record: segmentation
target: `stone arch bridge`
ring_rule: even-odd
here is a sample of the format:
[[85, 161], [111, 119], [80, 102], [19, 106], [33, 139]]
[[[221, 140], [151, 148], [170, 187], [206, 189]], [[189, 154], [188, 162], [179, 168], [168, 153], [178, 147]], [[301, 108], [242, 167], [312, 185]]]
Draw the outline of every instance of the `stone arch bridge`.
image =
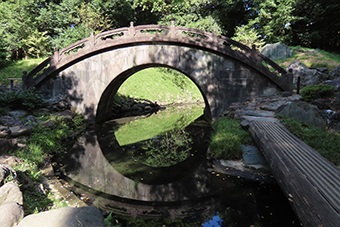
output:
[[70, 99], [72, 108], [81, 113], [91, 122], [101, 122], [107, 120], [111, 114], [114, 95], [125, 80], [136, 72], [149, 67], [168, 67], [178, 70], [190, 78], [200, 90], [205, 101], [206, 107], [206, 112], [211, 120], [218, 118], [225, 108], [235, 101], [243, 101], [259, 95], [271, 95], [278, 91], [292, 91], [292, 76], [268, 58], [256, 51], [255, 47], [250, 48], [227, 37], [194, 29], [180, 27], [161, 25], [148, 25], [134, 26], [132, 22], [130, 27], [116, 29], [100, 33], [81, 40], [55, 53], [22, 78], [26, 88], [35, 87], [41, 90], [48, 98], [60, 94], [67, 95]]

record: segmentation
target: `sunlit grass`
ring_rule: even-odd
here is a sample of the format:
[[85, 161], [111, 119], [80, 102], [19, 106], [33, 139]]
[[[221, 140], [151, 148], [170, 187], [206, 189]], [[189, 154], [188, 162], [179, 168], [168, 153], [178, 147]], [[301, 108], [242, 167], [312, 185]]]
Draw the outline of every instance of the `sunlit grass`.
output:
[[249, 132], [241, 127], [240, 121], [229, 118], [220, 118], [213, 123], [213, 130], [214, 130], [209, 148], [211, 153], [213, 154], [215, 158], [220, 159], [236, 160], [242, 158], [241, 144], [249, 145], [254, 143], [252, 138]]
[[129, 124], [121, 126], [115, 133], [115, 136], [121, 147], [122, 146], [134, 143], [148, 139], [158, 135], [164, 134], [167, 131], [178, 129], [182, 129], [188, 125], [203, 114], [203, 109], [199, 106], [193, 106], [186, 109], [182, 109], [182, 112], [179, 114], [175, 108], [170, 107], [162, 111], [156, 115], [151, 116], [147, 118], [136, 121], [130, 122]]
[[10, 81], [6, 79], [8, 78], [22, 78], [23, 72], [24, 71], [30, 72], [33, 69], [46, 59], [40, 58], [39, 59], [35, 59], [21, 60], [10, 63], [7, 66], [0, 69], [0, 85], [10, 85]]
[[117, 92], [122, 96], [129, 97], [137, 99], [144, 99], [149, 100], [153, 102], [157, 101], [162, 104], [169, 104], [176, 103], [180, 101], [187, 103], [199, 102], [203, 102], [202, 96], [199, 90], [195, 84], [186, 76], [176, 71], [163, 68], [149, 68], [138, 72], [134, 74], [123, 83]]
[[[289, 47], [294, 50], [295, 50], [295, 53], [293, 56], [285, 59], [274, 61], [281, 66], [281, 67], [286, 68], [294, 61], [298, 61], [300, 62], [309, 68], [313, 68], [324, 67], [331, 69], [336, 67], [340, 65], [340, 54], [337, 54], [328, 52], [321, 50], [317, 53], [310, 53], [310, 52], [315, 50], [315, 49], [306, 48], [298, 47]], [[309, 53], [301, 52], [297, 52], [296, 49], [299, 49], [297, 48], [304, 50], [304, 51], [308, 50], [309, 52]]]

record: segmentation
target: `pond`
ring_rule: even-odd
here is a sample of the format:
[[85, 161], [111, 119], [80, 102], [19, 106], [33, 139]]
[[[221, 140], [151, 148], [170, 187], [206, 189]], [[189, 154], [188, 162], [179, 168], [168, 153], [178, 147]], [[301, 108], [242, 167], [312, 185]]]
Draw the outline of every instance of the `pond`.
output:
[[233, 176], [212, 172], [213, 162], [207, 153], [211, 131], [211, 125], [203, 118], [203, 109], [199, 106], [178, 106], [177, 108], [171, 107], [146, 116], [116, 119], [90, 128], [74, 145], [68, 152], [57, 158], [58, 165], [54, 169], [61, 176], [65, 186], [88, 204], [94, 205], [113, 216], [115, 226], [277, 226], [300, 226], [299, 222], [286, 199], [277, 184], [246, 180], [239, 176]]

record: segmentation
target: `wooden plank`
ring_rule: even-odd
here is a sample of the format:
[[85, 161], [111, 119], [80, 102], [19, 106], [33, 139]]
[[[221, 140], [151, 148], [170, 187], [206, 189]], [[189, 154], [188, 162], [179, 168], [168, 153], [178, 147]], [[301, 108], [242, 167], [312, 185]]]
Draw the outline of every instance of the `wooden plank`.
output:
[[339, 212], [340, 202], [340, 176], [339, 169], [326, 160], [314, 150], [293, 135], [281, 124], [277, 122], [254, 120], [249, 124], [249, 129], [254, 139], [261, 149], [271, 168], [275, 178], [288, 199], [301, 222], [305, 226], [339, 226], [340, 222], [340, 216]]

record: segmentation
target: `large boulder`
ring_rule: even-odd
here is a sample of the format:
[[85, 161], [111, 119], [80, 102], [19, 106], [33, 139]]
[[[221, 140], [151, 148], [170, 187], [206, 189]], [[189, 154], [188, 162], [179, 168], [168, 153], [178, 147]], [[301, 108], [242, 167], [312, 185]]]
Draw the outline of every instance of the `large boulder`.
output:
[[23, 209], [21, 205], [15, 202], [10, 202], [0, 206], [0, 219], [1, 227], [11, 227], [15, 225], [17, 223], [24, 217], [24, 213]]
[[18, 126], [22, 124], [22, 123], [21, 119], [17, 117], [14, 117], [7, 115], [3, 116], [1, 116], [0, 119], [0, 123], [5, 126]]
[[91, 206], [86, 207], [75, 208], [71, 207], [66, 207], [54, 210], [39, 213], [26, 216], [19, 224], [18, 227], [28, 227], [38, 226], [61, 227], [80, 227], [78, 226], [87, 227], [105, 227], [104, 219], [101, 213], [98, 208]]
[[0, 124], [0, 138], [4, 138], [9, 136], [11, 132], [8, 126], [1, 126]]
[[337, 79], [325, 81], [324, 84], [327, 84], [333, 86], [335, 89], [335, 91], [340, 91], [340, 78], [337, 78]]
[[287, 45], [280, 43], [277, 43], [273, 44], [266, 44], [260, 51], [261, 53], [272, 60], [276, 60], [283, 59], [289, 57], [291, 57], [294, 53], [294, 51], [290, 49]]
[[4, 164], [0, 164], [0, 187], [3, 186], [4, 182], [7, 180], [12, 180], [16, 178], [16, 173], [12, 167], [8, 165]]
[[17, 149], [17, 140], [13, 139], [0, 139], [0, 155], [3, 154], [7, 154], [7, 153], [16, 149]]
[[316, 106], [308, 104], [308, 103], [300, 101], [296, 101], [298, 102], [292, 102], [283, 108], [280, 108], [276, 113], [277, 115], [282, 116], [295, 118], [308, 124], [322, 129], [325, 129], [326, 125], [319, 111]]
[[309, 86], [312, 85], [319, 84], [323, 76], [322, 72], [317, 69], [310, 69], [298, 61], [295, 61], [291, 63], [287, 69], [288, 72], [291, 68], [293, 74], [294, 80], [294, 85], [297, 85], [297, 78], [300, 77], [300, 86], [303, 87]]
[[32, 132], [33, 126], [32, 124], [28, 124], [26, 125], [14, 126], [9, 128], [11, 132], [11, 137], [16, 137], [30, 135]]
[[329, 80], [333, 80], [339, 78], [340, 78], [340, 66], [337, 67], [331, 71], [328, 75], [329, 75], [327, 79]]
[[13, 182], [9, 182], [0, 187], [0, 206], [1, 206], [7, 203], [14, 202], [15, 202], [21, 205], [23, 204], [23, 198], [22, 193], [19, 188], [17, 183]]
[[24, 110], [12, 110], [14, 111], [10, 111], [9, 110], [8, 115], [14, 118], [22, 118], [28, 115], [28, 112]]
[[8, 165], [12, 167], [12, 166], [16, 166], [16, 165], [24, 163], [24, 160], [20, 158], [14, 156], [8, 155], [0, 155], [0, 164], [3, 164]]

